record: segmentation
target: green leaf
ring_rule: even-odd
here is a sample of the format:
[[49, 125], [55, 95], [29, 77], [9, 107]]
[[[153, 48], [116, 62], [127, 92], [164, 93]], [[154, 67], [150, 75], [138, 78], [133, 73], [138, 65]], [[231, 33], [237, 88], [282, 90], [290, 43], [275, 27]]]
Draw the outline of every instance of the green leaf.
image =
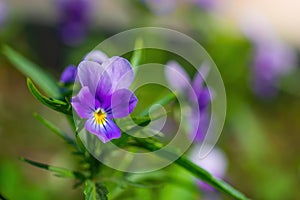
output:
[[71, 105], [66, 102], [50, 98], [44, 96], [40, 93], [32, 82], [28, 77], [27, 80], [27, 85], [29, 89], [33, 96], [43, 104], [52, 109], [57, 111], [68, 115], [72, 115], [72, 109]]
[[59, 137], [69, 144], [76, 148], [77, 148], [76, 144], [73, 139], [67, 136], [67, 134], [66, 134], [62, 131], [56, 126], [52, 123], [41, 116], [39, 114], [35, 113], [34, 112], [34, 117], [37, 119], [44, 125], [48, 128]]
[[100, 183], [95, 183], [90, 180], [87, 180], [86, 183], [84, 191], [85, 200], [105, 200], [109, 199], [107, 197], [108, 191], [105, 186], [104, 186]]
[[79, 172], [75, 172], [71, 170], [59, 167], [51, 166], [50, 165], [37, 162], [29, 160], [30, 159], [26, 159], [22, 157], [19, 159], [34, 166], [40, 168], [53, 172], [56, 176], [60, 177], [73, 178], [79, 179], [83, 179], [85, 178], [84, 175]]
[[17, 69], [23, 73], [24, 75], [29, 77], [36, 82], [41, 89], [48, 95], [54, 98], [58, 98], [60, 95], [59, 88], [54, 78], [52, 77], [38, 66], [30, 61], [20, 54], [11, 48], [7, 46], [4, 46], [3, 51], [3, 53]]
[[135, 72], [136, 73], [138, 65], [140, 64], [142, 56], [143, 40], [140, 38], [138, 38], [135, 43], [135, 50], [130, 60], [130, 62]]

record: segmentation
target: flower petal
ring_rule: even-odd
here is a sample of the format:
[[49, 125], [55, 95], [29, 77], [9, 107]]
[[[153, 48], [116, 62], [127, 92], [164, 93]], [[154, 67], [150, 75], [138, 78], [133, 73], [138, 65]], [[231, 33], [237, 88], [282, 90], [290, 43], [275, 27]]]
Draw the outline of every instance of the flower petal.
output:
[[205, 62], [206, 63], [204, 63], [200, 66], [199, 70], [195, 75], [193, 81], [192, 86], [195, 91], [195, 92], [197, 95], [198, 96], [203, 87], [205, 82], [204, 82], [206, 78], [207, 77], [210, 70], [210, 68], [209, 64]]
[[210, 103], [213, 97], [212, 95], [213, 95], [212, 89], [210, 89], [206, 87], [204, 88], [203, 88], [200, 92], [198, 96], [198, 102], [200, 110], [201, 111], [203, 111]]
[[107, 118], [105, 124], [101, 125], [96, 123], [93, 117], [91, 117], [86, 121], [85, 126], [86, 130], [87, 130], [91, 133], [97, 135], [98, 138], [104, 143], [116, 138], [120, 138], [121, 136], [121, 132], [117, 125], [111, 120], [112, 119]]
[[76, 66], [72, 65], [68, 65], [70, 66], [66, 67], [62, 73], [61, 77], [60, 78], [60, 82], [62, 83], [69, 84], [74, 82], [76, 77], [77, 71], [77, 70]]
[[108, 114], [113, 118], [122, 118], [127, 116], [132, 112], [136, 105], [138, 100], [137, 99], [135, 95], [129, 90], [125, 89], [121, 89], [116, 91], [112, 94], [111, 99], [110, 111]]
[[95, 93], [96, 98], [100, 101], [100, 104], [105, 103], [103, 102], [108, 100], [107, 99], [111, 100], [110, 99], [112, 88], [112, 83], [111, 79], [108, 75], [106, 71], [103, 71], [99, 80], [98, 81], [98, 82], [96, 90], [96, 95]]
[[96, 50], [92, 51], [85, 56], [84, 59], [84, 60], [89, 61], [93, 61], [98, 63], [101, 64], [106, 60], [108, 60], [108, 56], [106, 54], [99, 50]]
[[115, 56], [105, 61], [102, 65], [105, 69], [105, 70], [108, 74], [111, 80], [112, 86], [112, 91], [119, 90], [117, 89], [129, 88], [134, 78], [134, 74], [130, 63], [125, 59], [124, 58]]
[[95, 62], [91, 61], [83, 61], [79, 64], [78, 69], [78, 77], [80, 82], [82, 86], [83, 87], [87, 86], [92, 94], [95, 94], [99, 82], [101, 78], [106, 80], [104, 82], [110, 85], [109, 82], [110, 80], [105, 77], [106, 76], [104, 70], [104, 68], [99, 64]]
[[199, 112], [200, 116], [194, 116], [197, 114], [196, 112], [192, 113], [192, 117], [190, 120], [190, 121], [192, 128], [192, 138], [193, 138], [195, 142], [202, 142], [204, 139], [206, 135], [210, 124], [211, 118], [210, 113], [207, 112], [209, 111], [202, 111], [200, 114]]
[[189, 88], [190, 79], [188, 75], [184, 69], [176, 62], [175, 61], [171, 61], [166, 64], [165, 72], [166, 78], [171, 87], [181, 93], [185, 93], [187, 88]]
[[73, 108], [81, 118], [89, 118], [95, 107], [95, 99], [93, 95], [90, 92], [88, 88], [89, 87], [83, 87], [76, 96], [71, 99], [71, 104]]

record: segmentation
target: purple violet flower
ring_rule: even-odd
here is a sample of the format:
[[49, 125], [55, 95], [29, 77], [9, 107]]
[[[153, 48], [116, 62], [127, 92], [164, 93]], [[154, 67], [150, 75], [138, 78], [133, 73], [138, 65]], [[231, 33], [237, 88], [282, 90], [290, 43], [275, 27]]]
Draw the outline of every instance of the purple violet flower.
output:
[[60, 78], [60, 82], [64, 84], [70, 84], [74, 83], [77, 73], [77, 69], [76, 66], [72, 65], [70, 65], [66, 67], [62, 73]]
[[79, 43], [85, 38], [86, 32], [90, 22], [91, 17], [92, 1], [93, 0], [58, 0], [58, 8], [60, 15], [60, 34], [62, 38], [62, 39], [66, 44], [73, 45]]
[[[192, 81], [189, 76], [183, 68], [176, 62], [171, 61], [166, 64], [167, 66], [165, 72], [166, 77], [168, 82], [173, 89], [185, 97], [190, 106], [194, 107], [190, 112], [186, 113], [187, 115], [188, 124], [192, 126], [192, 137], [196, 141], [202, 141], [208, 128], [209, 123], [210, 121], [209, 106], [212, 99], [212, 92], [209, 88], [205, 86], [203, 78], [205, 78], [209, 71], [209, 66], [205, 64], [202, 65], [199, 72], [195, 75]], [[192, 97], [196, 96], [196, 99]], [[201, 74], [204, 76], [202, 78]]]
[[121, 132], [117, 125], [114, 123], [113, 118], [122, 118], [128, 116], [136, 106], [137, 100], [136, 96], [128, 89], [132, 82], [134, 77], [133, 71], [131, 65], [126, 59], [119, 57], [113, 57], [100, 64], [93, 61], [82, 61], [78, 67], [78, 78], [82, 87], [77, 96], [73, 97], [71, 101], [72, 106], [79, 116], [81, 118], [88, 119], [85, 123], [85, 129], [91, 133], [96, 135], [101, 141], [105, 143], [113, 139], [121, 137]]

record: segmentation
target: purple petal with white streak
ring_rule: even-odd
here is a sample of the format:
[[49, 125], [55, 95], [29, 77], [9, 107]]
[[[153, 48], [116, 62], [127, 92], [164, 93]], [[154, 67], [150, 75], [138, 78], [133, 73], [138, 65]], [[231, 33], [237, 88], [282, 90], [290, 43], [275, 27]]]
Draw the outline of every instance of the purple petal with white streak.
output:
[[86, 121], [85, 126], [86, 130], [95, 135], [104, 143], [105, 143], [113, 139], [120, 138], [121, 136], [121, 132], [117, 125], [110, 119], [108, 117], [103, 125], [101, 125], [96, 123], [93, 117], [91, 117]]
[[106, 72], [107, 71], [104, 71], [101, 76], [99, 80], [98, 79], [98, 84], [96, 90], [96, 95], [95, 93], [96, 98], [100, 101], [101, 105], [104, 101], [110, 100], [110, 98], [112, 91], [112, 84], [111, 79]]

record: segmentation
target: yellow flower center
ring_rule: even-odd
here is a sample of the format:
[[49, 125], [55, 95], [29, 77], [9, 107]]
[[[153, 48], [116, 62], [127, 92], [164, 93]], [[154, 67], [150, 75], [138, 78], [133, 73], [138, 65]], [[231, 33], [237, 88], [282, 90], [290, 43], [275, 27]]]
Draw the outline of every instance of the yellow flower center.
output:
[[102, 109], [98, 108], [94, 113], [94, 118], [96, 122], [96, 123], [101, 124], [101, 125], [105, 123], [106, 119], [106, 112]]

